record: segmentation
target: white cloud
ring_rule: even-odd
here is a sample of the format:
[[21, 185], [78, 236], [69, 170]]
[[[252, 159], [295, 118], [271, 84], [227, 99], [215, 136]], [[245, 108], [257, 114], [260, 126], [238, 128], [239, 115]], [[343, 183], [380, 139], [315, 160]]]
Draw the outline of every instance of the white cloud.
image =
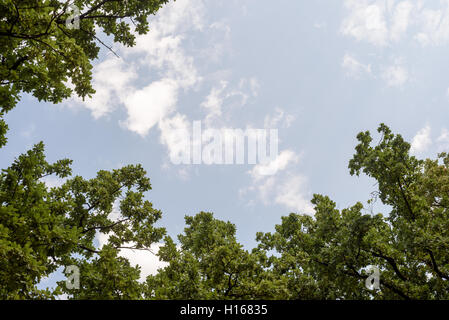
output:
[[[182, 45], [183, 41], [183, 33], [189, 30], [202, 30], [203, 24], [204, 7], [202, 0], [181, 0], [164, 5], [151, 22], [151, 30], [148, 34], [137, 36], [135, 46], [130, 48], [116, 44], [115, 49], [123, 58], [120, 59], [111, 55], [93, 68], [93, 85], [97, 92], [92, 98], [84, 102], [76, 100], [92, 111], [92, 115], [96, 118], [103, 116], [119, 106], [124, 106], [128, 114], [128, 119], [120, 123], [127, 128], [143, 136], [157, 123], [176, 109], [177, 98], [180, 89], [188, 90], [192, 88], [202, 80], [195, 67], [193, 57], [187, 55]], [[142, 73], [152, 75], [144, 86], [140, 88], [133, 80], [146, 80]]]
[[205, 8], [202, 0], [178, 0], [175, 2], [173, 1], [166, 4], [157, 12], [157, 26], [164, 34], [177, 33], [182, 33], [188, 31], [189, 29], [202, 30], [204, 27], [204, 22]]
[[391, 40], [396, 41], [400, 40], [407, 30], [409, 26], [410, 22], [410, 16], [413, 10], [413, 6], [411, 2], [407, 1], [403, 1], [398, 3], [394, 9], [392, 15], [391, 28], [391, 32], [390, 36]]
[[269, 129], [273, 129], [277, 128], [281, 126], [285, 128], [289, 128], [293, 122], [294, 122], [295, 118], [294, 116], [290, 114], [286, 114], [286, 112], [282, 109], [276, 106], [275, 111], [275, 115], [271, 116], [270, 115], [266, 115], [264, 121], [264, 128]]
[[258, 182], [253, 178], [253, 185], [247, 190], [242, 189], [240, 194], [244, 194], [248, 191], [254, 191], [258, 192], [258, 196], [262, 202], [266, 205], [268, 205], [272, 204], [274, 196], [273, 195], [276, 186], [277, 180], [275, 176], [263, 176], [266, 177], [262, 180], [257, 180]]
[[142, 89], [134, 92], [127, 97], [124, 102], [128, 113], [128, 119], [123, 123], [128, 129], [137, 133], [143, 136], [145, 136], [152, 127], [173, 111], [174, 111], [176, 106], [178, 93], [178, 84], [172, 79], [162, 79], [162, 80], [154, 82]]
[[[210, 127], [218, 121], [220, 121], [222, 125], [229, 115], [229, 111], [231, 111], [233, 107], [241, 107], [247, 104], [249, 98], [253, 97], [257, 97], [260, 84], [256, 78], [252, 77], [253, 78], [241, 78], [238, 83], [238, 85], [232, 86], [229, 85], [228, 81], [220, 80], [218, 84], [212, 87], [210, 92], [201, 105], [206, 111], [205, 124]], [[224, 108], [226, 108], [227, 113], [224, 113]]]
[[[252, 170], [248, 172], [251, 177], [251, 186], [239, 190], [240, 196], [248, 199], [247, 193], [255, 193], [257, 197], [261, 200], [264, 205], [271, 205], [276, 204], [284, 206], [289, 210], [304, 214], [314, 214], [313, 208], [309, 200], [311, 195], [307, 189], [307, 179], [302, 175], [292, 170], [292, 165], [297, 164], [300, 158], [293, 150], [284, 150], [279, 154], [277, 158], [265, 165], [255, 165]], [[249, 200], [250, 204], [255, 201]], [[265, 175], [268, 171], [269, 175]]]
[[445, 128], [443, 128], [440, 135], [437, 139], [438, 145], [438, 150], [441, 151], [449, 152], [449, 130]]
[[220, 22], [215, 22], [211, 24], [210, 24], [209, 28], [214, 29], [220, 30], [224, 31], [226, 37], [229, 37], [231, 32], [231, 30], [230, 26], [223, 21], [218, 21]]
[[182, 167], [184, 168], [180, 168], [177, 172], [178, 176], [183, 180], [188, 180], [190, 177], [191, 172], [190, 168], [192, 167]]
[[158, 71], [163, 78], [171, 78], [179, 83], [180, 87], [187, 89], [193, 86], [201, 80], [195, 67], [193, 57], [187, 55], [182, 46], [183, 36], [171, 34], [167, 35], [160, 32], [157, 23], [149, 33], [138, 37], [136, 41], [136, 46], [131, 48], [126, 48], [125, 52], [129, 58], [136, 55], [141, 57], [137, 60], [139, 64], [139, 68], [152, 70], [153, 72]]
[[298, 213], [313, 214], [314, 210], [312, 205], [310, 201], [306, 197], [307, 192], [306, 191], [307, 180], [303, 176], [299, 175], [293, 175], [288, 178], [280, 184], [275, 201], [277, 203], [285, 206], [291, 210], [293, 210]]
[[344, 19], [341, 28], [341, 32], [345, 35], [351, 36], [360, 41], [367, 41], [376, 45], [383, 46], [387, 44], [388, 31], [385, 16], [385, 10], [380, 1], [371, 2], [358, 0], [346, 0], [345, 5], [350, 12], [348, 17]]
[[297, 213], [313, 215], [314, 211], [313, 207], [310, 201], [311, 197], [310, 193], [307, 188], [307, 180], [303, 175], [291, 172], [287, 172], [282, 177], [278, 176], [267, 176], [263, 179], [253, 181], [253, 185], [249, 188], [240, 190], [240, 195], [247, 197], [247, 192], [255, 192], [264, 205], [270, 205], [277, 204], [282, 206]]
[[399, 62], [397, 62], [393, 65], [389, 66], [385, 68], [382, 74], [382, 77], [388, 86], [393, 87], [400, 87], [404, 85], [408, 80], [409, 79], [409, 75], [407, 69]]
[[222, 115], [222, 107], [224, 99], [223, 92], [226, 88], [228, 84], [226, 81], [221, 81], [219, 86], [213, 87], [203, 103], [200, 105], [207, 110], [206, 123], [210, 123], [213, 119]]
[[159, 122], [159, 128], [161, 133], [160, 138], [160, 142], [167, 147], [170, 159], [176, 159], [179, 155], [184, 153], [186, 146], [190, 146], [191, 142], [190, 137], [191, 130], [191, 125], [185, 115], [177, 114], [170, 118], [166, 118]]
[[248, 86], [250, 90], [253, 97], [257, 97], [260, 88], [260, 84], [257, 78], [256, 77], [252, 77], [248, 79], [244, 78], [242, 78], [239, 85], [240, 89], [242, 89], [246, 86]]
[[345, 54], [343, 58], [342, 65], [348, 75], [354, 78], [358, 78], [363, 74], [371, 74], [371, 65], [367, 65], [363, 64], [356, 59], [356, 58], [349, 54]]
[[430, 135], [431, 131], [430, 125], [426, 125], [425, 127], [418, 131], [418, 132], [413, 139], [411, 144], [411, 148], [410, 152], [413, 154], [418, 154], [426, 151], [432, 143]]
[[152, 30], [148, 34], [137, 37], [136, 46], [125, 50], [126, 56], [140, 55], [139, 64], [141, 68], [150, 68], [150, 70], [158, 70], [161, 78], [151, 83], [144, 88], [131, 93], [124, 101], [128, 114], [128, 118], [124, 124], [130, 130], [138, 133], [143, 136], [154, 126], [175, 111], [180, 89], [189, 90], [202, 80], [194, 65], [193, 57], [187, 56], [182, 46], [182, 33], [190, 29], [202, 30], [203, 26], [202, 18], [203, 5], [201, 0], [184, 0], [164, 7], [158, 13], [157, 18], [152, 24]]
[[75, 102], [82, 105], [91, 111], [94, 118], [97, 119], [110, 113], [118, 104], [123, 102], [128, 92], [133, 90], [131, 82], [137, 78], [137, 73], [134, 68], [125, 62], [124, 60], [110, 54], [104, 61], [94, 66], [93, 71], [93, 86], [97, 92], [91, 98], [87, 98], [83, 101], [75, 95], [66, 103]]
[[[115, 43], [114, 50], [123, 58], [119, 59], [111, 55], [104, 61], [95, 66], [93, 77], [97, 92], [91, 100], [85, 102], [77, 101], [85, 107], [91, 110], [94, 117], [99, 118], [118, 108], [126, 109], [127, 118], [119, 121], [121, 126], [144, 137], [156, 126], [160, 129], [160, 142], [167, 147], [170, 158], [185, 147], [183, 141], [186, 137], [184, 130], [190, 126], [186, 117], [177, 112], [180, 95], [191, 90], [197, 90], [203, 79], [195, 65], [195, 61], [188, 48], [192, 49], [190, 43], [186, 41], [186, 34], [192, 35], [192, 31], [201, 32], [220, 31], [226, 40], [230, 35], [230, 27], [223, 21], [206, 24], [204, 0], [179, 0], [163, 6], [150, 22], [151, 32], [136, 37], [136, 46], [129, 48]], [[230, 84], [223, 78], [213, 80], [217, 84], [212, 87], [209, 94], [201, 105], [206, 112], [204, 120], [207, 127], [224, 126], [231, 115], [232, 108], [245, 106], [249, 98], [257, 96], [260, 85], [256, 78], [242, 78], [234, 84]], [[201, 46], [193, 48], [196, 56], [205, 49]], [[188, 41], [193, 41], [190, 36]]]
[[421, 27], [421, 31], [415, 35], [415, 39], [420, 42], [423, 46], [432, 45], [439, 45], [446, 44], [449, 40], [449, 1], [440, 1], [440, 8], [436, 9], [422, 8], [421, 13], [416, 19]]
[[206, 48], [201, 49], [200, 53], [202, 57], [206, 58], [208, 62], [219, 63], [223, 60], [220, 60], [227, 54], [232, 52], [231, 39], [231, 28], [226, 22], [222, 20], [213, 23], [209, 25], [208, 35], [209, 37], [209, 42]]
[[[441, 45], [449, 42], [449, 0], [437, 1], [432, 0], [410, 1], [384, 0], [346, 0], [345, 4], [348, 14], [343, 21], [341, 27], [341, 34], [352, 37], [359, 41], [367, 42], [377, 46], [385, 46], [406, 39], [413, 39], [424, 46], [431, 45]], [[412, 37], [405, 37], [408, 33]]]
[[291, 150], [284, 150], [273, 160], [266, 164], [258, 164], [254, 166], [250, 173], [253, 178], [257, 181], [263, 177], [267, 175], [273, 175], [280, 171], [284, 170], [289, 164], [293, 163], [297, 163], [299, 160], [299, 156], [295, 155], [297, 154]]

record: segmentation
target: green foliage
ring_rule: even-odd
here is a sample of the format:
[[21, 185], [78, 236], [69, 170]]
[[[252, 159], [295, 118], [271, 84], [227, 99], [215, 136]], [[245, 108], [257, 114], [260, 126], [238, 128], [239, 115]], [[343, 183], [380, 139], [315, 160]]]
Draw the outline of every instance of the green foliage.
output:
[[269, 271], [265, 271], [260, 262], [264, 260], [264, 255], [256, 251], [250, 253], [242, 248], [241, 244], [236, 241], [235, 234], [236, 230], [233, 224], [215, 219], [211, 213], [202, 212], [193, 217], [189, 216], [185, 218], [187, 226], [183, 235], [178, 236], [180, 244], [178, 248], [170, 237], [166, 237], [165, 246], [160, 248], [159, 256], [161, 260], [170, 264], [165, 268], [160, 270], [158, 274], [147, 278], [147, 292], [146, 297], [152, 299], [258, 299], [279, 298], [286, 294], [277, 288], [278, 281], [274, 279]]
[[[83, 98], [91, 95], [95, 92], [91, 85], [92, 75], [92, 60], [96, 59], [103, 41], [97, 36], [99, 32], [113, 37], [113, 41], [128, 46], [134, 46], [136, 34], [143, 34], [149, 31], [148, 17], [158, 11], [169, 0], [77, 0], [73, 1], [45, 0], [2, 0], [0, 4], [0, 147], [6, 143], [4, 135], [6, 127], [1, 118], [16, 105], [22, 92], [31, 93], [40, 101], [60, 102], [72, 94], [72, 90], [67, 83], [72, 84], [76, 94]], [[80, 10], [78, 29], [66, 24], [75, 13], [69, 5], [75, 4]]]
[[[273, 233], [257, 233], [258, 247], [249, 252], [236, 240], [236, 226], [214, 218], [212, 213], [201, 212], [194, 216], [185, 216], [187, 226], [176, 244], [168, 235], [157, 255], [168, 265], [140, 284], [140, 266], [133, 267], [126, 258], [119, 256], [119, 250], [129, 248], [148, 250], [163, 238], [166, 230], [153, 226], [161, 217], [161, 212], [144, 199], [143, 193], [152, 188], [141, 166], [128, 166], [114, 171], [100, 171], [94, 179], [86, 180], [78, 176], [71, 177], [70, 160], [62, 160], [52, 164], [46, 162], [42, 142], [18, 158], [0, 176], [0, 299], [51, 299], [63, 293], [74, 299], [384, 299], [449, 299], [449, 154], [443, 153], [435, 160], [419, 160], [409, 154], [410, 145], [383, 124], [379, 128], [380, 142], [373, 147], [370, 132], [359, 133], [355, 155], [348, 165], [352, 174], [364, 173], [376, 179], [378, 188], [370, 202], [379, 200], [391, 210], [386, 214], [367, 214], [361, 202], [341, 211], [327, 196], [314, 195], [315, 216], [293, 213], [283, 218]], [[80, 289], [69, 289], [62, 281], [54, 292], [36, 289], [36, 283], [59, 268], [73, 265], [80, 267]], [[380, 271], [380, 288], [372, 291], [364, 286], [369, 274], [367, 266], [377, 266]], [[41, 181], [50, 174], [66, 180], [61, 186], [49, 188]], [[95, 242], [96, 236], [101, 233], [109, 236], [108, 244], [100, 248]], [[114, 210], [114, 204], [119, 200], [119, 215]]]
[[[314, 218], [295, 214], [283, 218], [273, 234], [257, 234], [263, 250], [275, 249], [279, 256], [271, 257], [273, 269], [280, 278], [286, 277], [291, 298], [336, 299], [449, 299], [449, 155], [441, 154], [437, 160], [418, 160], [409, 154], [410, 145], [399, 135], [392, 134], [389, 128], [382, 124], [378, 130], [382, 138], [376, 147], [371, 146], [372, 139], [369, 132], [359, 133], [356, 153], [348, 165], [352, 174], [363, 172], [377, 181], [378, 190], [374, 194], [373, 202], [378, 198], [392, 210], [387, 215], [362, 214], [363, 206], [359, 203], [348, 209], [337, 210], [335, 204], [327, 197], [315, 195], [313, 201], [316, 213]], [[378, 266], [380, 270], [380, 290], [368, 291], [363, 284], [368, 276], [364, 268], [370, 265]]]
[[[118, 299], [135, 300], [142, 299], [143, 285], [138, 282], [140, 275], [140, 267], [132, 267], [127, 259], [118, 255], [117, 249], [106, 244], [101, 250], [96, 257], [96, 258], [90, 261], [83, 259], [75, 262], [80, 269], [80, 288], [68, 289], [65, 281], [60, 281], [58, 293], [64, 292], [70, 295], [74, 299], [116, 300]], [[65, 274], [69, 276], [72, 274]]]
[[[165, 229], [153, 227], [154, 223], [161, 217], [161, 212], [153, 208], [151, 203], [143, 198], [143, 193], [151, 189], [150, 182], [141, 166], [129, 166], [111, 171], [100, 171], [95, 178], [86, 180], [78, 176], [71, 178], [70, 160], [62, 160], [50, 165], [45, 159], [43, 143], [39, 143], [31, 150], [17, 158], [13, 164], [0, 174], [0, 299], [11, 299], [49, 298], [60, 292], [69, 293], [76, 297], [116, 298], [134, 298], [138, 296], [139, 269], [130, 267], [128, 262], [122, 258], [117, 258], [117, 251], [123, 248], [149, 249], [154, 242], [160, 241], [165, 233]], [[77, 295], [64, 287], [53, 293], [36, 290], [36, 284], [59, 268], [74, 265], [80, 267], [84, 290]], [[41, 179], [51, 175], [67, 179], [60, 187], [48, 188]], [[99, 250], [94, 244], [95, 236], [100, 233], [109, 234], [109, 246]], [[119, 215], [113, 211], [113, 204], [119, 200]]]

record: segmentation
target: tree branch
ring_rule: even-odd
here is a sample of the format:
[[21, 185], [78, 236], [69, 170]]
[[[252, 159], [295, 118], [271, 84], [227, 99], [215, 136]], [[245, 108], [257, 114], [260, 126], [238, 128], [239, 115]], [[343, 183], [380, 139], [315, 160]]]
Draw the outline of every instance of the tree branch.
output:
[[106, 226], [101, 226], [91, 227], [82, 231], [83, 235], [84, 234], [90, 231], [95, 230], [100, 230], [109, 229], [123, 222], [131, 220], [129, 219], [131, 218], [127, 218], [118, 221], [110, 225]]
[[433, 269], [439, 277], [443, 278], [441, 279], [449, 280], [449, 276], [440, 271], [433, 253], [430, 249], [426, 248], [425, 251], [428, 252], [432, 262], [432, 267]]

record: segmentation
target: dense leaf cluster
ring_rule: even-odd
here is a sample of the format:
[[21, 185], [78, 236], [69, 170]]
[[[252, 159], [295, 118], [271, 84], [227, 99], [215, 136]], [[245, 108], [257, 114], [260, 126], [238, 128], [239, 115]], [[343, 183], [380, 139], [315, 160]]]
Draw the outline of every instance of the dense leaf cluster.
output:
[[[110, 35], [114, 41], [127, 46], [134, 46], [136, 34], [143, 34], [149, 31], [148, 18], [159, 10], [169, 0], [77, 0], [73, 1], [47, 0], [1, 0], [0, 5], [0, 147], [6, 143], [5, 135], [7, 127], [2, 117], [18, 103], [21, 93], [30, 93], [39, 100], [57, 103], [69, 97], [73, 91], [82, 98], [90, 96], [95, 92], [92, 86], [92, 61], [97, 58], [101, 45], [107, 46], [101, 39], [101, 35]], [[73, 5], [80, 11], [78, 16], [75, 11]], [[75, 27], [75, 16], [80, 27]]]

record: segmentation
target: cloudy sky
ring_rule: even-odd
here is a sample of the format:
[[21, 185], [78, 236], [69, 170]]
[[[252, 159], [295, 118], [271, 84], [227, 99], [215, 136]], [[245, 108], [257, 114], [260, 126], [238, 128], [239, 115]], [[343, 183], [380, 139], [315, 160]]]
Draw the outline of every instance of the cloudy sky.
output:
[[[367, 199], [375, 187], [372, 179], [350, 177], [347, 166], [354, 150], [357, 132], [374, 130], [383, 122], [412, 142], [412, 151], [419, 157], [434, 157], [438, 152], [449, 149], [449, 1], [348, 0], [344, 1], [318, 0], [313, 1], [285, 0], [276, 1], [256, 0], [177, 0], [161, 10], [151, 20], [151, 32], [138, 38], [137, 45], [131, 49], [113, 45], [120, 58], [105, 50], [94, 64], [94, 86], [97, 92], [93, 99], [84, 102], [75, 98], [58, 105], [40, 102], [26, 95], [18, 106], [8, 114], [9, 142], [2, 150], [1, 166], [6, 167], [18, 155], [40, 140], [46, 142], [48, 159], [52, 161], [67, 157], [74, 160], [74, 173], [92, 178], [98, 170], [116, 168], [128, 164], [141, 163], [148, 172], [153, 188], [147, 197], [165, 214], [161, 222], [174, 237], [184, 229], [184, 216], [210, 210], [220, 219], [229, 220], [237, 225], [239, 240], [248, 247], [253, 246], [256, 231], [271, 231], [282, 215], [292, 212], [314, 214], [309, 201], [314, 193], [329, 195], [342, 208]], [[279, 137], [279, 155], [273, 164], [277, 170], [275, 175], [263, 176], [258, 165], [173, 165], [169, 158], [182, 148], [183, 137], [179, 132], [189, 132], [194, 121], [201, 121], [204, 128], [277, 128]], [[133, 260], [143, 264], [146, 272], [155, 271], [154, 257], [127, 253]], [[59, 181], [48, 180], [49, 185]]]

